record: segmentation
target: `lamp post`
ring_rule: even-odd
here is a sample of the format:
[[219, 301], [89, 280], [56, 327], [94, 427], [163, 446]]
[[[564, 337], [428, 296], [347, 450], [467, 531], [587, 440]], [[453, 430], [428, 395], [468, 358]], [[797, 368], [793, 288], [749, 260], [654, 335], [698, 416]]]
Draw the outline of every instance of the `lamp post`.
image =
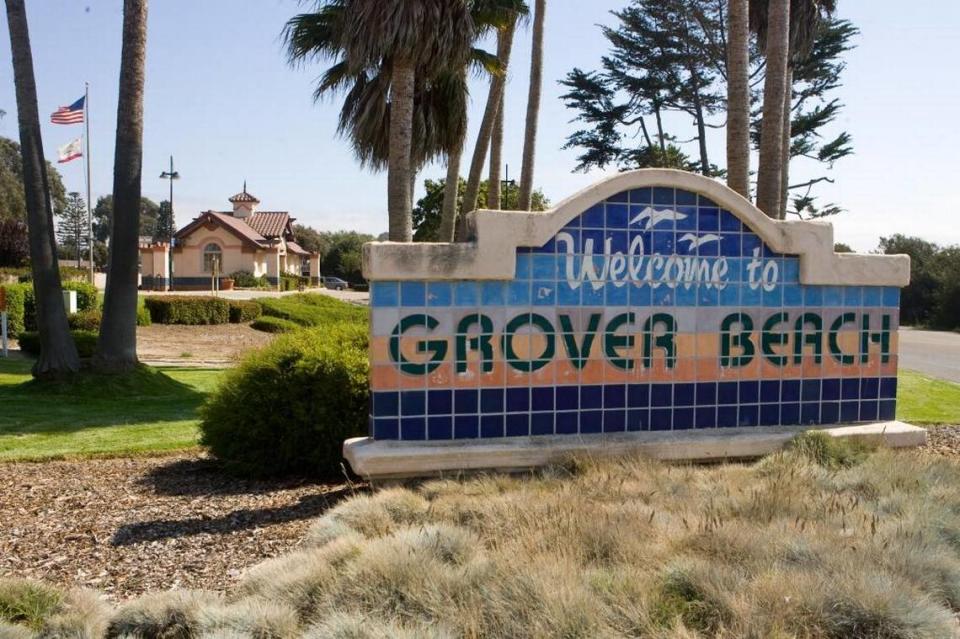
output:
[[516, 180], [509, 180], [509, 165], [505, 164], [505, 179], [500, 181], [501, 187], [501, 209], [507, 209], [509, 202], [509, 191], [510, 187], [516, 187]]
[[167, 179], [169, 182], [169, 210], [168, 255], [168, 272], [169, 280], [168, 290], [172, 290], [173, 286], [173, 254], [172, 252], [174, 240], [173, 236], [175, 231], [174, 218], [173, 191], [173, 184], [174, 180], [178, 180], [180, 177], [178, 172], [174, 170], [173, 156], [171, 154], [170, 159], [170, 166], [169, 171], [163, 171], [160, 176], [161, 179]]

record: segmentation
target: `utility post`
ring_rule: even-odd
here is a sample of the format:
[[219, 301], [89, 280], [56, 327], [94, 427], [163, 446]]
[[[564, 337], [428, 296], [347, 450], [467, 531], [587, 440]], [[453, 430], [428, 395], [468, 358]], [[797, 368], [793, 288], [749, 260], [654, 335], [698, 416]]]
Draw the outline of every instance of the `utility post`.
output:
[[160, 176], [161, 179], [167, 179], [169, 182], [169, 193], [170, 221], [168, 237], [168, 278], [169, 276], [168, 290], [172, 290], [174, 277], [173, 249], [175, 228], [174, 215], [173, 186], [174, 180], [178, 180], [180, 177], [178, 172], [174, 170], [174, 161], [171, 154], [169, 171], [163, 171]]

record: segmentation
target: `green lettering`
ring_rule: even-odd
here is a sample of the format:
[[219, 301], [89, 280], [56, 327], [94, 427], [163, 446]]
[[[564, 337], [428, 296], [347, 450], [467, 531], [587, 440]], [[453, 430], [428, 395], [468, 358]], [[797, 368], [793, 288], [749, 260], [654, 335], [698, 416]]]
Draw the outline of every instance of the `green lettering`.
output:
[[836, 361], [843, 365], [849, 365], [854, 364], [856, 359], [854, 355], [844, 354], [840, 347], [838, 339], [840, 330], [843, 324], [856, 322], [856, 315], [852, 312], [846, 312], [837, 317], [831, 325], [829, 333], [829, 347], [831, 355]]
[[427, 363], [418, 363], [407, 360], [400, 350], [400, 336], [411, 328], [423, 326], [431, 330], [435, 329], [439, 324], [439, 320], [429, 315], [419, 314], [404, 317], [394, 329], [390, 339], [389, 348], [391, 356], [402, 372], [414, 375], [424, 375], [436, 369], [446, 356], [448, 345], [446, 340], [417, 340], [417, 353], [430, 353], [431, 357]]
[[870, 342], [880, 344], [881, 350], [881, 363], [888, 363], [890, 356], [890, 317], [887, 313], [882, 316], [882, 320], [881, 331], [870, 333], [870, 321], [869, 314], [864, 313], [862, 317], [861, 346], [861, 363], [867, 363], [868, 359]]
[[[726, 316], [721, 323], [721, 358], [720, 363], [722, 367], [741, 367], [750, 364], [755, 354], [755, 349], [750, 337], [754, 327], [752, 319], [747, 313], [737, 312]], [[731, 356], [731, 348], [743, 349], [740, 356]], [[742, 329], [738, 332], [732, 332], [732, 324], [739, 324]]]
[[[472, 314], [462, 318], [457, 327], [456, 344], [456, 373], [466, 372], [468, 367], [467, 358], [468, 350], [479, 351], [481, 355], [481, 370], [485, 373], [492, 372], [494, 365], [494, 351], [491, 342], [493, 330], [493, 321], [484, 314]], [[466, 335], [473, 324], [479, 324], [481, 333], [477, 336], [471, 337]]]
[[633, 348], [635, 341], [633, 335], [617, 335], [616, 331], [625, 324], [636, 322], [634, 312], [629, 312], [618, 315], [611, 319], [607, 326], [604, 338], [605, 353], [611, 364], [615, 367], [624, 370], [632, 370], [634, 365], [632, 359], [622, 357], [618, 349], [625, 348]]
[[[502, 348], [509, 365], [522, 372], [533, 372], [545, 366], [553, 359], [555, 352], [555, 340], [554, 329], [549, 320], [541, 315], [533, 313], [519, 315], [515, 317], [506, 325], [505, 332], [502, 338]], [[544, 333], [546, 340], [545, 348], [539, 356], [529, 361], [522, 360], [517, 356], [513, 344], [513, 340], [517, 330], [527, 324], [535, 326]]]
[[[655, 313], [644, 322], [643, 367], [648, 368], [652, 367], [652, 352], [654, 348], [664, 349], [666, 366], [670, 368], [674, 368], [676, 356], [676, 349], [674, 337], [676, 328], [676, 322], [674, 317], [665, 313]], [[654, 337], [654, 328], [660, 325], [664, 326], [664, 333]]]
[[573, 327], [568, 315], [562, 314], [558, 318], [563, 332], [562, 338], [571, 361], [575, 368], [581, 369], [587, 364], [597, 329], [602, 315], [594, 312], [589, 318], [587, 328], [580, 345], [577, 344]]
[[[795, 364], [802, 364], [803, 349], [805, 345], [813, 346], [815, 363], [819, 364], [822, 360], [822, 320], [820, 316], [811, 312], [805, 312], [797, 320], [795, 326], [794, 359]], [[804, 331], [805, 324], [809, 324], [813, 327], [813, 331]]]

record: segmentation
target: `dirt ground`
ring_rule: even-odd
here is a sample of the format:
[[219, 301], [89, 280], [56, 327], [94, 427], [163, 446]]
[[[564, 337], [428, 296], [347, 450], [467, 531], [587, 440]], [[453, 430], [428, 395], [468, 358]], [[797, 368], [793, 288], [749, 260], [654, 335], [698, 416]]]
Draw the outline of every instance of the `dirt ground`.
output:
[[148, 458], [0, 464], [0, 575], [35, 578], [67, 586], [91, 586], [116, 599], [125, 599], [150, 590], [164, 590], [174, 587], [227, 590], [246, 568], [267, 558], [291, 551], [299, 543], [311, 521], [340, 500], [364, 487], [296, 481], [246, 481], [233, 479], [217, 471], [216, 463], [196, 454]]
[[247, 324], [228, 324], [208, 326], [155, 325], [137, 328], [137, 347], [140, 360], [150, 365], [191, 365], [220, 367], [233, 365], [246, 351], [268, 344], [276, 335], [254, 330]]

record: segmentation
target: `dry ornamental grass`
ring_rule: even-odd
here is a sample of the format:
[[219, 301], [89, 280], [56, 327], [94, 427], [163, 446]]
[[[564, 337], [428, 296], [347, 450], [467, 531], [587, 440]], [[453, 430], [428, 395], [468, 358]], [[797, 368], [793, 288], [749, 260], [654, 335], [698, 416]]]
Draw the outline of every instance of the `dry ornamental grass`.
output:
[[414, 489], [390, 489], [345, 500], [315, 522], [301, 548], [252, 568], [229, 596], [180, 591], [141, 597], [108, 614], [107, 636], [211, 636], [344, 638], [431, 637], [571, 637], [937, 638], [957, 636], [956, 612], [960, 609], [960, 466], [953, 460], [909, 453], [871, 452], [808, 435], [790, 450], [750, 465], [669, 466], [631, 457], [612, 461], [582, 460], [528, 477], [495, 476], [426, 482]]

